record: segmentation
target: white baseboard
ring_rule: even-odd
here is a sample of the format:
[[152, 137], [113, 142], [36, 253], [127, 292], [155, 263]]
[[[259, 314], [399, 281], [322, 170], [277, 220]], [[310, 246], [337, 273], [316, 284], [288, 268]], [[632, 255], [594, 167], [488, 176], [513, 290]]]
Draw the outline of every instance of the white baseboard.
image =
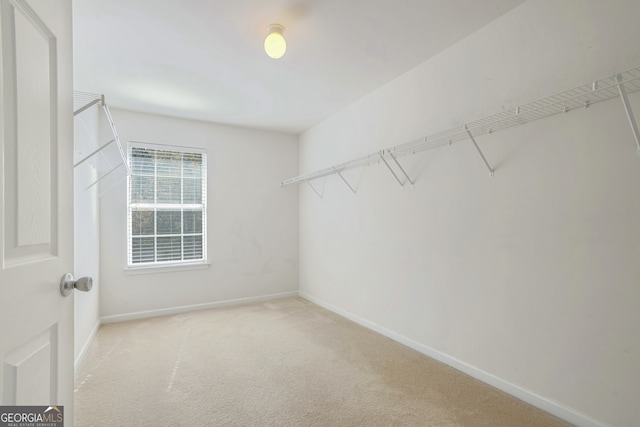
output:
[[572, 424], [584, 427], [608, 427], [606, 424], [561, 403], [539, 395], [502, 379], [458, 359], [396, 333], [368, 320], [328, 303], [302, 291], [298, 291], [299, 296], [309, 301], [376, 332], [432, 358], [452, 367], [523, 401]]
[[254, 297], [249, 297], [199, 304], [138, 312], [107, 316], [101, 319], [103, 324], [115, 323], [146, 318], [157, 317], [206, 309], [245, 304], [260, 302], [289, 297], [299, 296], [297, 291], [280, 293]]
[[97, 319], [96, 323], [89, 336], [82, 347], [74, 362], [74, 372], [76, 371], [84, 359], [86, 355], [88, 348], [95, 338], [98, 331], [101, 325], [101, 319]]

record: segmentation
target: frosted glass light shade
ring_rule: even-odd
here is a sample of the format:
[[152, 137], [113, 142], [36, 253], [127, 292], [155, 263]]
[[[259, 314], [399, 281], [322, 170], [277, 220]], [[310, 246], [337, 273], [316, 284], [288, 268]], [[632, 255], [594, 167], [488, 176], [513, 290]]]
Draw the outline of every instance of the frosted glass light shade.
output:
[[265, 52], [272, 58], [276, 59], [281, 58], [285, 54], [286, 50], [286, 42], [281, 33], [285, 30], [281, 25], [273, 24], [268, 27], [269, 35], [265, 39], [264, 44]]

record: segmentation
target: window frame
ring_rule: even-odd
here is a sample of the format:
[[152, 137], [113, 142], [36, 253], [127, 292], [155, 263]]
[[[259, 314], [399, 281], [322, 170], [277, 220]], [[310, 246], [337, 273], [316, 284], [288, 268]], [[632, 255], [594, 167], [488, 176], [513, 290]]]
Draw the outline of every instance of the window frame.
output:
[[[166, 268], [181, 269], [192, 267], [208, 266], [207, 255], [207, 150], [203, 148], [152, 143], [129, 141], [127, 148], [127, 159], [131, 168], [131, 172], [127, 177], [126, 223], [127, 263], [126, 270], [136, 270]], [[132, 203], [132, 176], [135, 175], [132, 161], [134, 148], [148, 149], [150, 150], [202, 155], [202, 160], [200, 169], [201, 197], [201, 203], [192, 204], [184, 203], [175, 204], [157, 202], [157, 180], [158, 176], [157, 169], [157, 163], [154, 162], [154, 186], [153, 190], [154, 198], [154, 203]], [[202, 257], [197, 259], [157, 261], [158, 255], [158, 237], [180, 236], [181, 240], [180, 254], [183, 259], [185, 255], [183, 236], [196, 233], [184, 233], [183, 210], [201, 211]], [[154, 262], [133, 262], [133, 239], [138, 236], [133, 234], [132, 222], [133, 212], [140, 209], [154, 210], [154, 233], [148, 237], [154, 237]], [[171, 234], [167, 236], [157, 234], [158, 211], [176, 211], [181, 212], [181, 229], [179, 234]], [[184, 170], [181, 166], [180, 182], [181, 186], [181, 194], [184, 187]]]

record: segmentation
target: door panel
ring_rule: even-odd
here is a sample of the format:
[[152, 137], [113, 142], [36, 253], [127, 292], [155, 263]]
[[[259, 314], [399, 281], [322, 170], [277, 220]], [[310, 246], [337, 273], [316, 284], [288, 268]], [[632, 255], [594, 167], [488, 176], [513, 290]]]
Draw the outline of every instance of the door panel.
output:
[[[51, 127], [57, 117], [55, 94], [51, 89], [56, 85], [55, 62], [55, 39], [46, 26], [35, 17], [30, 17], [22, 13], [15, 13], [15, 61], [17, 98], [21, 101], [17, 103], [16, 129], [17, 199], [17, 243], [19, 247], [51, 244], [51, 235], [53, 216], [51, 187], [52, 170], [55, 165], [55, 158], [51, 155], [56, 146], [55, 129]], [[35, 121], [39, 126], [32, 126]], [[15, 64], [9, 64], [10, 69]]]
[[17, 7], [5, 0], [3, 7], [3, 65], [7, 87], [4, 104], [8, 114], [4, 123], [5, 131], [5, 195], [5, 241], [4, 264], [11, 265], [54, 256], [56, 246], [52, 234], [56, 224], [55, 193], [55, 181], [56, 157], [51, 154], [56, 152], [57, 141], [54, 123], [57, 117], [56, 82], [56, 39], [45, 24], [26, 4], [17, 3]]
[[0, 405], [64, 405], [67, 417], [65, 426], [73, 426], [73, 296], [64, 298], [59, 291], [60, 278], [67, 272], [72, 272], [73, 252], [73, 153], [71, 0], [0, 0], [0, 29], [2, 38], [0, 50], [0, 155], [0, 278]]
[[23, 405], [57, 401], [57, 388], [53, 386], [57, 383], [57, 365], [54, 361], [53, 355], [57, 347], [57, 328], [52, 327], [32, 338], [23, 342], [21, 346], [6, 354], [3, 369], [4, 379], [3, 383], [4, 393], [4, 404], [11, 405]]

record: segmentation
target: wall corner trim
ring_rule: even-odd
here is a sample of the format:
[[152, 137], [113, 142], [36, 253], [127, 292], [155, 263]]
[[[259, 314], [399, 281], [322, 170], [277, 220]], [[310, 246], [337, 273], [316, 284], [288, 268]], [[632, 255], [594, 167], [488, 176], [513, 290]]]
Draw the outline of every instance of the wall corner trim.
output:
[[456, 358], [396, 333], [366, 319], [328, 303], [303, 291], [299, 291], [298, 296], [369, 329], [458, 370], [525, 402], [576, 426], [589, 427], [608, 427], [608, 425], [564, 404], [542, 396], [511, 383]]

